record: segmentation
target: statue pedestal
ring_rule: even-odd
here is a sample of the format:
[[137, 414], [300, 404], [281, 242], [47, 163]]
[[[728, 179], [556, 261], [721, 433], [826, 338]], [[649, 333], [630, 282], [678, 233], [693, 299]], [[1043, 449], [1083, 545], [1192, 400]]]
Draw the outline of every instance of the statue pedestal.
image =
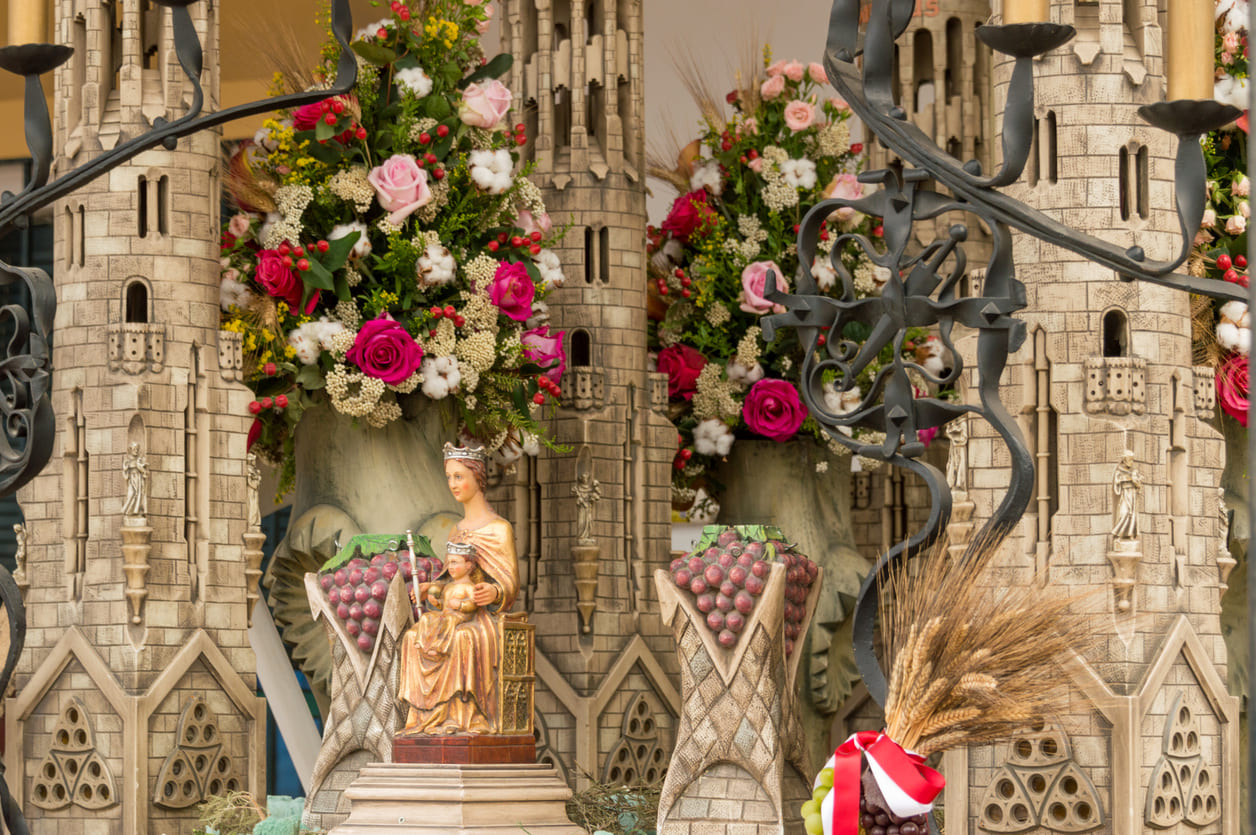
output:
[[457, 765], [474, 764], [536, 764], [535, 736], [531, 734], [517, 735], [467, 735], [433, 736], [429, 735], [397, 736], [393, 743], [393, 762], [407, 764]]
[[382, 835], [386, 833], [440, 833], [444, 835], [518, 835], [525, 830], [536, 835], [583, 835], [584, 830], [567, 819], [565, 805], [572, 792], [552, 766], [534, 763], [493, 765], [413, 765], [376, 763], [365, 767], [345, 793], [352, 803], [349, 818], [331, 831], [331, 835]]

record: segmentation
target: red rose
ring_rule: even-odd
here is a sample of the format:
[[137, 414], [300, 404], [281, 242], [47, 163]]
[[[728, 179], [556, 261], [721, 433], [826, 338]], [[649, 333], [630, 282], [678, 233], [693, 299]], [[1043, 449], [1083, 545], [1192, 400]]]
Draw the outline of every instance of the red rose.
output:
[[755, 383], [747, 394], [743, 406], [743, 418], [751, 431], [778, 442], [784, 442], [795, 435], [807, 417], [807, 410], [801, 402], [797, 389], [789, 382], [781, 379], [765, 378]]
[[701, 227], [711, 211], [707, 204], [707, 193], [704, 188], [680, 196], [675, 200], [667, 217], [662, 224], [662, 229], [681, 242], [687, 242], [690, 236]]
[[368, 375], [378, 378], [391, 385], [397, 385], [405, 381], [421, 364], [423, 351], [421, 347], [400, 324], [386, 315], [364, 323], [346, 357]]
[[668, 374], [668, 389], [669, 397], [691, 400], [696, 390], [696, 382], [701, 371], [707, 363], [707, 359], [694, 348], [681, 344], [675, 344], [660, 351], [657, 360], [657, 371]]
[[[258, 261], [254, 276], [258, 284], [264, 288], [269, 295], [284, 300], [294, 312], [299, 309], [304, 288], [303, 282], [295, 271], [284, 264], [283, 257], [278, 250], [263, 250], [258, 253]], [[308, 315], [312, 312], [318, 301], [320, 293], [316, 289], [302, 312]]]

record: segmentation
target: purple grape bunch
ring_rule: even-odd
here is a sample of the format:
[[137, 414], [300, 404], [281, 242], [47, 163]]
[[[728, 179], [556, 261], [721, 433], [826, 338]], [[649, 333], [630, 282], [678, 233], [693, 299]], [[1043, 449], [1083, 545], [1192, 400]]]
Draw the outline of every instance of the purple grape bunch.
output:
[[[380, 619], [392, 579], [400, 572], [408, 586], [413, 581], [413, 574], [408, 550], [386, 551], [369, 558], [355, 557], [337, 569], [319, 573], [319, 581], [336, 615], [343, 623], [348, 634], [355, 639], [359, 650], [364, 653], [372, 653], [380, 628]], [[428, 582], [435, 579], [444, 568], [439, 558], [417, 557], [418, 583]], [[413, 614], [417, 620], [419, 613], [416, 607]]]
[[817, 565], [789, 544], [779, 540], [763, 541], [747, 538], [735, 527], [720, 532], [714, 543], [700, 552], [696, 550], [672, 561], [670, 571], [677, 586], [695, 595], [695, 605], [706, 617], [707, 626], [715, 633], [721, 646], [734, 647], [765, 588], [773, 562], [786, 566], [785, 614], [785, 647], [787, 655], [791, 655], [796, 641], [801, 634], [807, 597], [818, 572]]

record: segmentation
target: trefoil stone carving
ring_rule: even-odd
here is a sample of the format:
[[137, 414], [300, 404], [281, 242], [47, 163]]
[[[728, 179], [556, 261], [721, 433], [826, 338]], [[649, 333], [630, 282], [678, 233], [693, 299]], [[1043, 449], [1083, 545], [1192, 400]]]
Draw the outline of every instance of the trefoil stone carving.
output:
[[175, 733], [175, 747], [167, 756], [158, 774], [153, 800], [154, 805], [170, 809], [182, 809], [203, 802], [207, 797], [241, 789], [240, 782], [236, 775], [231, 758], [224, 750], [216, 716], [201, 696], [193, 696], [185, 706]]
[[1105, 820], [1098, 793], [1094, 785], [1073, 760], [1068, 737], [1060, 729], [1048, 729], [1014, 739], [1007, 759], [994, 776], [981, 802], [978, 823], [979, 829], [994, 833], [1018, 833], [1039, 828], [1058, 833], [1080, 833], [1102, 828]]
[[1201, 731], [1196, 716], [1184, 699], [1184, 693], [1179, 693], [1168, 714], [1163, 740], [1163, 752], [1153, 769], [1148, 789], [1145, 816], [1145, 825], [1157, 829], [1167, 829], [1183, 822], [1194, 828], [1202, 828], [1218, 820], [1221, 814], [1218, 774], [1202, 760]]
[[118, 803], [115, 781], [106, 761], [97, 750], [95, 738], [89, 716], [82, 702], [77, 698], [71, 700], [63, 710], [52, 734], [47, 754], [35, 773], [30, 802], [41, 809], [53, 811], [75, 805], [92, 811], [108, 808]]
[[644, 694], [639, 693], [630, 703], [624, 714], [620, 740], [607, 756], [603, 771], [602, 782], [617, 785], [653, 785], [663, 778], [667, 767], [668, 755], [663, 746], [659, 727], [650, 703]]

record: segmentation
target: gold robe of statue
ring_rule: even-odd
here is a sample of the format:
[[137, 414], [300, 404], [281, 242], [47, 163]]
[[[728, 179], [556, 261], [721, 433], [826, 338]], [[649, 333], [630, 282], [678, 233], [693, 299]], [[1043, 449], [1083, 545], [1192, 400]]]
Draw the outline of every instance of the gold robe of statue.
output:
[[467, 621], [450, 628], [434, 628], [438, 623], [424, 623], [426, 615], [403, 635], [398, 697], [411, 706], [403, 734], [497, 733], [500, 729], [497, 689], [499, 648], [498, 613], [511, 610], [519, 586], [512, 525], [500, 516], [474, 530], [455, 530], [450, 537], [476, 546], [479, 567], [499, 593], [496, 602], [478, 608]]

